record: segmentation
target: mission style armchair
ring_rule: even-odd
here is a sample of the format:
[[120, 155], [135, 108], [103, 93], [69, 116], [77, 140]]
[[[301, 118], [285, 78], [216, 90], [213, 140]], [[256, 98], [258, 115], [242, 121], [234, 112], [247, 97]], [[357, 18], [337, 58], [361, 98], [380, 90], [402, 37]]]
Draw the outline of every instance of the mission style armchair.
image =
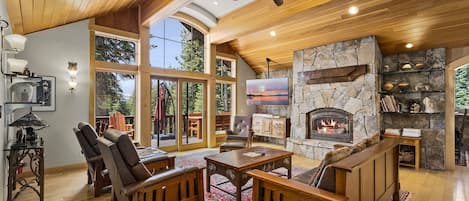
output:
[[[74, 131], [83, 153], [87, 162], [88, 168], [87, 174], [88, 176], [88, 184], [93, 184], [96, 197], [100, 196], [104, 187], [111, 185], [107, 169], [102, 158], [101, 152], [98, 146], [98, 135], [94, 128], [89, 123], [83, 122], [79, 122], [78, 128], [73, 128]], [[174, 168], [174, 156], [167, 155], [166, 153], [159, 150], [154, 150], [141, 147], [143, 148], [139, 148], [139, 159], [152, 173], [156, 173], [168, 170]], [[136, 147], [132, 147], [134, 151]]]
[[264, 172], [259, 170], [253, 170], [247, 173], [253, 178], [253, 201], [267, 200], [272, 201], [279, 201], [283, 198], [290, 201], [347, 201], [345, 200], [356, 201], [366, 200], [375, 201], [387, 201], [392, 197], [394, 201], [398, 201], [400, 188], [398, 166], [399, 141], [395, 139], [385, 139], [379, 142], [379, 134], [376, 141], [376, 136], [365, 140], [351, 147], [343, 147], [332, 151], [326, 154], [320, 166], [297, 176], [291, 179], [281, 178]]
[[252, 120], [250, 116], [235, 116], [234, 119], [234, 123], [233, 130], [229, 130], [227, 131], [227, 135], [226, 142], [220, 145], [220, 152], [224, 152], [234, 150], [246, 148], [250, 148], [252, 144], [253, 136], [253, 132], [251, 128], [252, 122]]
[[175, 168], [153, 175], [150, 172], [140, 160], [135, 148], [128, 136], [124, 133], [120, 131], [112, 129], [108, 129], [103, 136], [98, 139], [98, 146], [101, 151], [106, 167], [108, 168], [113, 188], [113, 192], [117, 201], [150, 201], [154, 200], [169, 201], [184, 200], [203, 201], [204, 197], [203, 188], [202, 168], [194, 167]]

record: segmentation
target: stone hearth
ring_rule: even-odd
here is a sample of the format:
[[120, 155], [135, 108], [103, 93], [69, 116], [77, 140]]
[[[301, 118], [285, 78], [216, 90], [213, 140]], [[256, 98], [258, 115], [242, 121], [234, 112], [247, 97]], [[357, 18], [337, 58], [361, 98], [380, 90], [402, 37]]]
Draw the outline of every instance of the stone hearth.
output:
[[[353, 136], [352, 143], [357, 143], [362, 139], [372, 135], [378, 131], [378, 99], [377, 95], [378, 85], [377, 69], [381, 64], [382, 56], [376, 40], [374, 36], [370, 36], [359, 39], [335, 43], [317, 47], [300, 50], [294, 52], [293, 72], [293, 98], [291, 108], [291, 118], [292, 130], [291, 136], [287, 143], [287, 149], [299, 155], [305, 156], [312, 159], [321, 160], [328, 151], [332, 149], [334, 144], [351, 144], [315, 139], [309, 139], [308, 130], [308, 122], [307, 113], [316, 109], [323, 108], [334, 108], [343, 110], [353, 115]], [[351, 82], [344, 82], [317, 84], [308, 85], [301, 79], [301, 72], [342, 67], [367, 64], [369, 69], [367, 74], [361, 76]]]

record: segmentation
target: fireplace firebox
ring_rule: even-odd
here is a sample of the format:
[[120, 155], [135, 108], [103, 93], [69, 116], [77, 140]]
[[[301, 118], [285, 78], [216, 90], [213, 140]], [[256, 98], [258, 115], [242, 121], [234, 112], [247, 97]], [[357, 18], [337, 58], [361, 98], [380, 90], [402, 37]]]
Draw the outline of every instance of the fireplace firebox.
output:
[[308, 138], [313, 139], [326, 140], [331, 141], [351, 143], [353, 142], [353, 114], [343, 110], [335, 108], [320, 108], [311, 111], [307, 113], [306, 124], [308, 125], [307, 130], [307, 134]]

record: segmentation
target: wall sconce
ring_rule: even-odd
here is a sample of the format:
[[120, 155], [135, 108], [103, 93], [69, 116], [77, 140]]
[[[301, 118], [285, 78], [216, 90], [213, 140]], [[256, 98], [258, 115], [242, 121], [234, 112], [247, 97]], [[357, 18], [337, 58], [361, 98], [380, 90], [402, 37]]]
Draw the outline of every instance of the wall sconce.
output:
[[78, 71], [77, 67], [77, 63], [75, 62], [68, 62], [68, 69], [67, 67], [70, 77], [70, 81], [68, 82], [69, 88], [70, 91], [73, 92], [77, 85], [77, 81], [76, 80]]

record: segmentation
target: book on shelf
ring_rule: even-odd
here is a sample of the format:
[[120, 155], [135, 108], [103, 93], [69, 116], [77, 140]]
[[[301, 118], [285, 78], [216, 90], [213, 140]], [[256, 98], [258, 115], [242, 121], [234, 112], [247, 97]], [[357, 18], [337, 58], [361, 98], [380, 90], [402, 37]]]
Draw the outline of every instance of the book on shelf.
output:
[[381, 106], [383, 112], [400, 112], [400, 107], [399, 103], [393, 95], [385, 95], [381, 100], [380, 102]]

